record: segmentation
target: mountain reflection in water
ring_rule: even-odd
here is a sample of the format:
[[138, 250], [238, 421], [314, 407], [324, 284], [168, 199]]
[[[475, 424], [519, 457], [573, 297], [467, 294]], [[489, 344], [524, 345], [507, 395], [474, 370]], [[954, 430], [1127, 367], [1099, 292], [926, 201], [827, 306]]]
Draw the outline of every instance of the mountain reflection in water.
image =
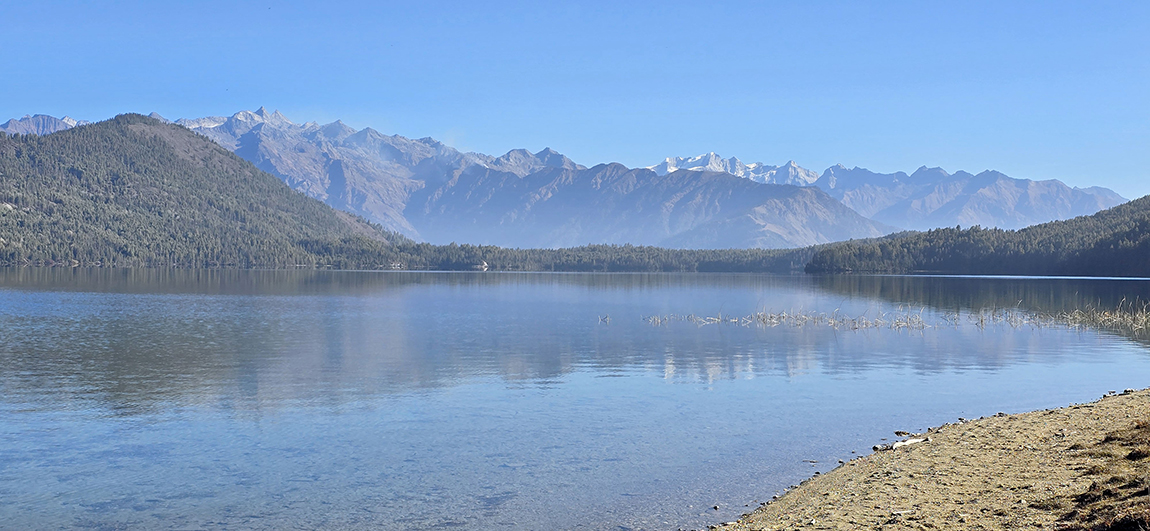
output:
[[[460, 525], [471, 528], [692, 528], [737, 516], [752, 499], [763, 499], [816, 469], [801, 458], [829, 462], [866, 448], [895, 429], [914, 429], [964, 416], [1059, 405], [1150, 380], [1150, 361], [1140, 344], [1107, 332], [1058, 328], [945, 326], [945, 315], [994, 308], [1052, 311], [1150, 298], [1150, 282], [1108, 280], [684, 274], [600, 274], [56, 269], [0, 268], [0, 491], [0, 515], [23, 524], [170, 527], [176, 523], [197, 528], [217, 522], [251, 529], [287, 525], [390, 528]], [[932, 326], [922, 330], [838, 330], [826, 326], [652, 325], [643, 318], [654, 315], [748, 315], [759, 310], [821, 312], [874, 317], [893, 312], [919, 311]], [[350, 520], [328, 520], [319, 507], [340, 507]], [[259, 505], [261, 516], [228, 512]]]

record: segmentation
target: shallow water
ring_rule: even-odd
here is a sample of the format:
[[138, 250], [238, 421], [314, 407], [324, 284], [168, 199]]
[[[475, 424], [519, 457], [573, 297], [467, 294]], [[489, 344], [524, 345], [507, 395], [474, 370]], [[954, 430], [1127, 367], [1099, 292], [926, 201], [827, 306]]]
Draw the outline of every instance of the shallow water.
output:
[[[974, 326], [967, 318], [948, 325], [944, 316], [987, 308], [1057, 309], [1150, 298], [1150, 282], [1114, 280], [716, 275], [285, 272], [5, 269], [0, 278], [0, 527], [254, 528], [673, 529], [729, 521], [780, 490], [904, 430], [917, 430], [961, 418], [1052, 407], [1094, 399], [1107, 391], [1150, 386], [1150, 356], [1142, 343], [1119, 334], [1048, 327]], [[745, 315], [758, 310], [833, 312], [856, 317], [914, 313], [933, 326], [920, 330], [837, 330], [823, 326], [697, 326], [681, 320], [654, 327], [643, 318], [654, 315]]]

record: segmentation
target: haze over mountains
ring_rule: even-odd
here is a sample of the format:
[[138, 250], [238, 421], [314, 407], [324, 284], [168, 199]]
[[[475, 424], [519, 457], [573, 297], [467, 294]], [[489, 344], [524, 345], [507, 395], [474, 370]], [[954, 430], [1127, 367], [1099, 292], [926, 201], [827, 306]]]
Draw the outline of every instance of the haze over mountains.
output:
[[1102, 187], [1072, 188], [1057, 180], [1036, 181], [1012, 178], [996, 171], [988, 170], [975, 175], [962, 171], [951, 174], [940, 168], [921, 167], [909, 176], [903, 172], [881, 174], [857, 167], [849, 169], [840, 164], [827, 169], [821, 176], [790, 161], [782, 166], [772, 166], [761, 163], [746, 164], [736, 158], [723, 159], [713, 152], [695, 157], [671, 157], [650, 168], [661, 174], [678, 169], [702, 171], [722, 171], [759, 182], [818, 187], [862, 215], [885, 224], [909, 230], [928, 230], [932, 228], [975, 225], [1012, 229], [1090, 214], [1128, 201], [1111, 190]]
[[1011, 178], [997, 171], [988, 170], [975, 175], [962, 171], [951, 174], [940, 168], [921, 167], [909, 176], [904, 172], [881, 174], [857, 167], [848, 169], [840, 164], [826, 170], [814, 184], [864, 216], [899, 227], [916, 230], [927, 230], [932, 228], [977, 225], [1007, 229], [1018, 229], [1036, 224], [1088, 215], [1128, 201], [1111, 190], [1099, 187], [1072, 188], [1057, 180], [1037, 181]]
[[820, 190], [762, 184], [720, 172], [685, 172], [662, 176], [646, 168], [632, 169], [614, 163], [587, 168], [548, 148], [540, 151], [513, 150], [499, 157], [476, 153], [462, 153], [431, 138], [411, 139], [366, 128], [358, 131], [338, 121], [327, 125], [313, 123], [295, 124], [280, 114], [262, 109], [221, 117], [181, 120], [175, 122], [205, 135], [297, 188], [335, 207], [354, 212], [404, 234], [435, 243], [462, 242], [518, 247], [564, 247], [590, 243], [639, 244], [680, 247], [795, 247], [840, 240], [878, 236], [894, 229], [864, 218]]
[[62, 118], [57, 118], [47, 115], [38, 114], [33, 116], [28, 114], [19, 119], [11, 119], [0, 125], [0, 131], [9, 134], [27, 134], [44, 135], [72, 128], [78, 125], [85, 125], [90, 122], [78, 121], [66, 116]]
[[700, 171], [723, 172], [749, 179], [756, 182], [771, 184], [783, 184], [801, 186], [810, 186], [820, 177], [817, 173], [800, 167], [792, 160], [781, 166], [773, 166], [762, 163], [745, 164], [735, 157], [724, 159], [713, 152], [694, 157], [669, 157], [657, 165], [648, 167], [661, 176], [682, 169]]
[[[323, 126], [314, 122], [295, 124], [280, 113], [260, 109], [223, 117], [183, 119], [174, 122], [207, 137], [306, 194], [411, 237], [435, 243], [461, 242], [517, 247], [565, 247], [591, 243], [638, 244], [683, 248], [794, 247], [883, 235], [897, 230], [978, 225], [1012, 228], [1092, 213], [1126, 201], [1106, 188], [1073, 189], [1060, 182], [1013, 179], [995, 171], [973, 174], [924, 168], [912, 173], [877, 174], [861, 168], [830, 167], [821, 176], [791, 162], [778, 166], [722, 158], [714, 153], [689, 158], [673, 157], [649, 168], [628, 168], [616, 163], [587, 168], [548, 148], [535, 153], [520, 149], [498, 156], [461, 152], [431, 138], [411, 139], [367, 129], [357, 130], [337, 121]], [[77, 124], [39, 116], [6, 123], [3, 131], [48, 134]]]

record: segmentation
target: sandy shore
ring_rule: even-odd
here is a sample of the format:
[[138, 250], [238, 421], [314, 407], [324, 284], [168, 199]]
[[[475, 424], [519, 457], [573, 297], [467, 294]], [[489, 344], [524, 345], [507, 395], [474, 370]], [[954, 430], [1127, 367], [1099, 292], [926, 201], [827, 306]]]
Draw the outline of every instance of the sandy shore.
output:
[[837, 529], [969, 529], [1150, 530], [1150, 389], [1106, 397], [1093, 403], [1014, 415], [1003, 415], [943, 426], [902, 438], [913, 443], [852, 460], [823, 475], [817, 476], [737, 521], [713, 528], [728, 530]]

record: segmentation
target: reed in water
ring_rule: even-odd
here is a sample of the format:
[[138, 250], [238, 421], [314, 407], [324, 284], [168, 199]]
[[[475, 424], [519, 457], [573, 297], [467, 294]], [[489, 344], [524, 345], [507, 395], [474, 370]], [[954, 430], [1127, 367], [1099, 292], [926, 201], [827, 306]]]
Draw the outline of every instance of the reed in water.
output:
[[837, 310], [829, 314], [820, 312], [800, 311], [762, 311], [744, 316], [725, 315], [720, 313], [714, 316], [684, 315], [662, 315], [645, 317], [645, 320], [653, 326], [661, 326], [674, 322], [684, 322], [702, 326], [719, 324], [772, 327], [783, 326], [822, 326], [837, 329], [859, 330], [880, 328], [921, 330], [929, 326], [922, 316], [924, 309], [917, 312], [906, 311], [882, 313], [872, 318], [866, 316], [850, 317], [840, 314]]
[[990, 308], [969, 312], [934, 313], [922, 308], [915, 310], [900, 307], [897, 311], [880, 313], [872, 318], [865, 314], [855, 317], [847, 316], [836, 310], [830, 313], [798, 310], [782, 311], [761, 311], [742, 316], [719, 313], [715, 315], [675, 314], [647, 316], [642, 319], [653, 326], [663, 326], [676, 322], [690, 323], [698, 326], [721, 325], [776, 327], [780, 326], [803, 327], [811, 326], [832, 328], [838, 330], [890, 329], [895, 330], [921, 330], [932, 327], [958, 327], [965, 323], [981, 328], [996, 326], [1039, 328], [1056, 327], [1087, 328], [1113, 331], [1136, 336], [1150, 335], [1150, 303], [1139, 305], [1124, 302], [1111, 310], [1091, 307], [1057, 312], [1037, 312], [1014, 308]]

